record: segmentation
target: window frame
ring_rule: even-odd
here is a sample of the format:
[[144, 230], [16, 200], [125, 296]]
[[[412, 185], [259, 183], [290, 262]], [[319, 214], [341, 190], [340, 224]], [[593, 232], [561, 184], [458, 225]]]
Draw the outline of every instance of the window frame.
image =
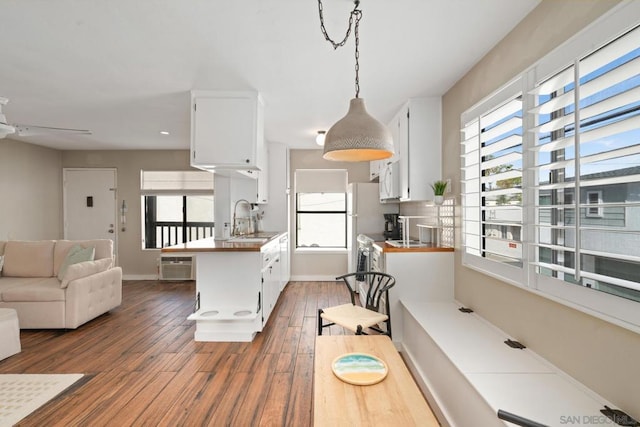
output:
[[[502, 281], [630, 330], [640, 333], [640, 303], [620, 297], [569, 283], [559, 279], [538, 274], [530, 261], [538, 256], [534, 249], [536, 236], [535, 229], [537, 173], [534, 169], [535, 155], [529, 155], [523, 162], [523, 231], [522, 242], [525, 249], [523, 254], [524, 266], [520, 269], [494, 262], [478, 256], [467, 253], [464, 238], [466, 215], [473, 211], [467, 210], [464, 204], [465, 196], [463, 182], [462, 207], [462, 265]], [[566, 59], [585, 57], [638, 25], [636, 17], [640, 14], [640, 2], [624, 2], [587, 27], [570, 39], [539, 60], [528, 69], [461, 115], [461, 126], [462, 130], [472, 115], [478, 116], [497, 106], [509, 95], [513, 85], [521, 82], [523, 89], [523, 111], [530, 111], [534, 103], [533, 90], [536, 82], [540, 82], [571, 65]], [[532, 130], [534, 119], [528, 114], [523, 126], [526, 134], [532, 136], [523, 139], [523, 151], [531, 149], [534, 139]], [[588, 196], [585, 204], [580, 205], [580, 198], [574, 194], [576, 209], [574, 215], [579, 216], [581, 207], [586, 207], [586, 214], [590, 210]], [[601, 205], [598, 212], [602, 215]], [[464, 143], [464, 135], [460, 138]]]
[[[181, 237], [184, 243], [188, 241], [188, 236], [192, 230], [187, 230], [186, 224], [188, 224], [187, 197], [211, 196], [214, 207], [213, 214], [215, 215], [214, 181], [212, 173], [198, 170], [148, 170], [140, 169], [140, 202], [141, 213], [140, 217], [141, 229], [141, 247], [142, 251], [151, 250], [161, 250], [157, 247], [147, 247], [147, 238], [148, 234], [147, 225], [148, 221], [147, 214], [147, 197], [156, 197], [169, 196], [182, 198], [182, 228]], [[203, 227], [203, 237], [199, 237], [200, 230], [196, 230], [196, 239], [209, 237], [213, 237], [215, 230], [215, 217], [212, 221], [203, 223], [194, 221], [192, 223], [199, 224], [190, 227]], [[211, 228], [211, 233], [207, 234], [206, 228]]]
[[[524, 287], [525, 276], [525, 269], [471, 254], [464, 250], [464, 239], [469, 225], [465, 220], [465, 216], [468, 211], [463, 202], [463, 211], [462, 231], [463, 241], [462, 264], [490, 276], [520, 287]], [[486, 98], [480, 103], [463, 113], [461, 117], [461, 128], [464, 129], [467, 124], [483, 115], [499, 108], [518, 96], [522, 95], [524, 101], [526, 92], [525, 81], [522, 76], [518, 76], [492, 95]], [[521, 240], [522, 248], [522, 259], [526, 261], [528, 251], [526, 221], [526, 187], [523, 184], [522, 222]], [[481, 154], [479, 149], [478, 167], [480, 172], [477, 177], [478, 182], [482, 179], [481, 168], [482, 163]], [[479, 220], [478, 226], [482, 229], [482, 200], [477, 212]], [[524, 134], [522, 138], [524, 147], [529, 134]], [[523, 163], [523, 181], [527, 165]], [[528, 117], [523, 116], [523, 128]], [[480, 185], [479, 197], [481, 198], [482, 190]], [[463, 188], [463, 199], [465, 193]]]
[[[306, 249], [321, 250], [341, 250], [347, 248], [348, 241], [347, 230], [348, 232], [347, 217], [347, 193], [331, 192], [296, 192], [295, 197], [295, 213], [296, 233], [295, 250], [301, 249], [306, 250]], [[299, 214], [329, 214], [333, 215], [340, 214], [344, 214], [345, 226], [344, 230], [345, 244], [344, 246], [300, 246], [299, 243], [300, 228], [299, 223]], [[337, 211], [333, 210], [301, 210], [299, 206], [299, 194], [344, 194], [344, 210]]]
[[[595, 206], [586, 206], [585, 216], [588, 218], [603, 218], [603, 210], [601, 206], [598, 206], [603, 203], [602, 196], [602, 190], [587, 190], [585, 194], [585, 203], [588, 205], [597, 205]], [[592, 203], [590, 195], [596, 194], [596, 201]]]
[[[182, 218], [180, 227], [181, 231], [180, 236], [182, 241], [171, 243], [171, 237], [168, 245], [182, 244], [187, 242], [205, 238], [214, 237], [215, 227], [215, 221], [206, 222], [192, 221], [188, 221], [188, 207], [187, 198], [192, 197], [205, 196], [209, 197], [211, 195], [195, 194], [145, 194], [141, 196], [142, 220], [142, 230], [143, 234], [142, 245], [142, 250], [159, 250], [166, 246], [157, 247], [155, 240], [155, 236], [148, 238], [157, 231], [157, 225], [151, 229], [147, 230], [147, 225], [157, 224], [158, 221], [149, 222], [147, 214], [148, 206], [148, 198], [167, 197], [180, 197], [182, 201]], [[196, 234], [195, 239], [190, 239], [191, 231], [195, 226]], [[156, 245], [155, 247], [146, 247], [149, 240], [154, 241]], [[202, 228], [203, 235], [200, 237], [200, 228]], [[212, 195], [212, 201], [215, 207], [215, 201]], [[211, 228], [208, 234], [206, 228]], [[150, 204], [155, 205], [155, 200]]]

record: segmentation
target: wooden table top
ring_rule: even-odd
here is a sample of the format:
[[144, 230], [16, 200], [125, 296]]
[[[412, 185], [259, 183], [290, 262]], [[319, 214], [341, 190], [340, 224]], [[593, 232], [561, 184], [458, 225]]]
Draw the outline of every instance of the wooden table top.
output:
[[[345, 336], [316, 336], [314, 371], [314, 426], [412, 426], [439, 427], [438, 422], [391, 340], [387, 336], [353, 335]], [[386, 363], [389, 371], [387, 377], [378, 384], [362, 386], [348, 384], [337, 378], [332, 371], [332, 363], [337, 357], [347, 353], [366, 353], [377, 357]]]

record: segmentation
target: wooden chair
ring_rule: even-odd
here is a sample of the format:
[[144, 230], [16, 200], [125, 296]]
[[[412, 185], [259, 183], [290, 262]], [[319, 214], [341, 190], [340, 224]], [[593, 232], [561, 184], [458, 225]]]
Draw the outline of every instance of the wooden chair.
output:
[[[336, 281], [342, 279], [349, 290], [351, 299], [351, 303], [331, 307], [318, 310], [318, 335], [322, 335], [323, 328], [337, 324], [359, 335], [366, 334], [365, 329], [369, 329], [391, 337], [391, 323], [389, 307], [388, 290], [395, 285], [395, 277], [379, 272], [356, 272], [337, 277]], [[365, 308], [356, 304], [356, 293], [346, 279], [355, 276], [356, 282], [366, 282], [368, 286]], [[381, 303], [385, 309], [384, 313], [380, 312]], [[379, 326], [380, 322], [386, 324], [384, 329]]]

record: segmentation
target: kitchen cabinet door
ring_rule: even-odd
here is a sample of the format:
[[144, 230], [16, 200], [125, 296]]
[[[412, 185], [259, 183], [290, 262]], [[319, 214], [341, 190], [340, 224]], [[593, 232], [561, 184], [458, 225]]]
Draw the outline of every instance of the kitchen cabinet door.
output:
[[290, 268], [289, 245], [289, 240], [288, 233], [285, 233], [280, 239], [280, 290], [281, 292], [290, 280]]
[[[246, 184], [250, 189], [244, 197], [246, 199], [252, 203], [263, 204], [268, 203], [268, 179], [267, 164], [265, 163], [264, 169], [259, 171], [255, 170], [242, 170], [236, 171], [241, 174], [241, 176], [249, 178]], [[223, 174], [226, 172], [219, 172], [219, 174]]]
[[260, 250], [263, 254], [262, 279], [262, 324], [265, 325], [278, 300], [280, 293], [280, 244], [279, 239], [269, 243]]
[[264, 141], [263, 104], [260, 95], [256, 92], [228, 92], [192, 91], [191, 149], [191, 166], [203, 169], [261, 169], [266, 159]]
[[280, 294], [280, 269], [279, 254], [277, 257], [269, 267], [263, 271], [262, 285], [263, 293], [263, 301], [262, 314], [263, 326], [266, 324], [276, 304]]
[[441, 98], [413, 98], [403, 107], [398, 116], [400, 171], [400, 201], [424, 201], [433, 199], [433, 193], [430, 184], [435, 181], [441, 179], [442, 163], [441, 109]]
[[257, 186], [257, 198], [256, 203], [260, 204], [264, 204], [268, 203], [269, 199], [269, 181], [268, 162], [265, 161], [262, 170], [258, 171]]

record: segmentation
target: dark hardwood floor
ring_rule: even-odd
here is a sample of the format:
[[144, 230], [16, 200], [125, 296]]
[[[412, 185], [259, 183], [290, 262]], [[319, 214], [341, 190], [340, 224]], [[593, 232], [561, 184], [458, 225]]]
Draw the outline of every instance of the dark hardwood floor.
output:
[[[317, 308], [347, 302], [349, 297], [344, 286], [337, 282], [292, 282], [287, 285], [265, 329], [250, 343], [206, 343], [193, 341], [195, 323], [186, 319], [193, 309], [195, 288], [193, 282], [178, 283], [147, 281], [126, 281], [123, 286], [123, 305], [75, 330], [21, 330], [22, 352], [0, 362], [0, 373], [85, 373], [85, 377], [71, 388], [23, 420], [19, 426], [203, 426], [307, 426], [312, 424], [312, 380]], [[325, 334], [345, 334], [342, 328], [332, 326]]]

